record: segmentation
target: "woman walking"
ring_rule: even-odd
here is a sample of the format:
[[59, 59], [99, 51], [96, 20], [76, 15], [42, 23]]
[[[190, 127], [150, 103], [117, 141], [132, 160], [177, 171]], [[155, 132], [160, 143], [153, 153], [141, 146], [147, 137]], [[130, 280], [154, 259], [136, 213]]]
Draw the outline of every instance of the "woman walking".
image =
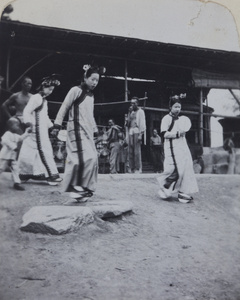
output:
[[187, 131], [189, 131], [191, 127], [191, 122], [189, 118], [185, 116], [179, 116], [181, 109], [181, 98], [186, 96], [181, 94], [180, 96], [174, 96], [170, 98], [169, 106], [170, 110], [169, 114], [163, 117], [161, 124], [161, 134], [164, 139], [164, 153], [165, 157], [164, 162], [164, 171], [157, 179], [160, 185], [160, 189], [158, 193], [161, 199], [167, 199], [176, 196], [180, 202], [187, 203], [193, 199], [189, 194], [198, 192], [198, 188], [193, 169], [193, 164], [191, 154], [187, 144], [185, 136]]
[[68, 112], [67, 135], [67, 139], [66, 144], [67, 154], [63, 184], [64, 191], [70, 192], [70, 196], [82, 202], [87, 200], [87, 197], [91, 197], [96, 188], [98, 169], [98, 158], [94, 140], [94, 133], [98, 132], [93, 113], [94, 109], [94, 97], [92, 92], [98, 84], [100, 77], [104, 72], [105, 68], [92, 67], [85, 64], [84, 69], [85, 71], [83, 81], [80, 86], [76, 86], [72, 87], [66, 96], [58, 113], [55, 121], [53, 134], [57, 135], [61, 127], [64, 117]]
[[49, 137], [49, 129], [53, 127], [53, 124], [49, 118], [48, 113], [48, 107], [46, 97], [51, 94], [56, 86], [60, 85], [60, 82], [57, 80], [55, 75], [51, 75], [51, 76], [44, 78], [38, 89], [39, 92], [31, 97], [23, 112], [23, 120], [26, 126], [31, 128], [31, 132], [26, 139], [24, 139], [20, 152], [18, 161], [19, 165], [20, 174], [19, 176], [22, 181], [26, 181], [30, 179], [41, 180], [47, 180], [50, 185], [56, 185], [62, 180], [59, 175], [54, 159], [52, 147]]

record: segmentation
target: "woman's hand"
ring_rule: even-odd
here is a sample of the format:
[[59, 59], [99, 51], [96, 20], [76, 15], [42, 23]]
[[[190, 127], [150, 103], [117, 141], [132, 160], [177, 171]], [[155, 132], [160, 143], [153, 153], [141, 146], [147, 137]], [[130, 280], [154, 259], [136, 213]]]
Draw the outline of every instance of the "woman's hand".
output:
[[179, 131], [179, 135], [180, 137], [184, 137], [186, 134], [186, 132], [184, 131]]
[[50, 131], [50, 135], [53, 137], [57, 137], [59, 132], [59, 129], [52, 127], [54, 128]]
[[25, 130], [28, 129], [28, 133], [31, 133], [32, 132], [33, 124], [29, 122], [27, 123], [25, 123]]

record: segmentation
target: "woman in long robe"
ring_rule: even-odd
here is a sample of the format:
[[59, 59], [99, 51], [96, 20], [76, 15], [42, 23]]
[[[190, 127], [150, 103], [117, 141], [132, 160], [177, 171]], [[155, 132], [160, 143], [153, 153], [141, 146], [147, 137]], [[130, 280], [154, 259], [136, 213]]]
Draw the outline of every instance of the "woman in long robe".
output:
[[31, 97], [23, 112], [23, 119], [26, 126], [31, 127], [31, 132], [27, 138], [23, 142], [19, 155], [18, 161], [20, 173], [19, 177], [22, 181], [26, 181], [30, 179], [41, 180], [47, 180], [50, 185], [57, 185], [62, 180], [59, 175], [54, 159], [52, 146], [49, 137], [49, 129], [54, 126], [48, 115], [48, 107], [46, 97], [52, 93], [55, 87], [61, 83], [53, 76], [44, 78], [39, 88], [39, 92]]
[[66, 147], [67, 155], [65, 166], [65, 170], [63, 182], [63, 188], [65, 192], [70, 192], [70, 196], [78, 200], [79, 199], [92, 196], [96, 189], [98, 169], [98, 159], [97, 152], [94, 141], [94, 133], [98, 132], [93, 113], [94, 111], [94, 97], [92, 91], [97, 85], [102, 71], [101, 69], [88, 66], [84, 66], [85, 72], [83, 81], [80, 86], [75, 86], [70, 89], [63, 102], [54, 123], [55, 132], [53, 132], [56, 136], [60, 129], [65, 116], [68, 112], [67, 135]]
[[179, 116], [181, 109], [181, 99], [179, 96], [170, 97], [170, 113], [163, 117], [161, 124], [161, 134], [164, 138], [164, 171], [157, 179], [160, 186], [159, 194], [160, 198], [165, 199], [176, 196], [180, 202], [186, 203], [193, 199], [189, 194], [198, 192], [198, 187], [193, 168], [193, 163], [191, 155], [185, 136], [187, 131], [189, 131], [191, 127], [191, 122], [189, 118], [185, 116]]

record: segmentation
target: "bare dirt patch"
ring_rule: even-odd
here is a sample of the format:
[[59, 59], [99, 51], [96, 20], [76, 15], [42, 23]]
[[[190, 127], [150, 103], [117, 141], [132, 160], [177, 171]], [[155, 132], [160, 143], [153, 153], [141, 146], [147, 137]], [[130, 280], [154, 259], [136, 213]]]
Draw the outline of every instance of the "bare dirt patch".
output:
[[61, 193], [59, 188], [43, 184], [25, 183], [26, 191], [20, 192], [13, 190], [9, 172], [1, 175], [0, 188], [0, 225], [0, 251], [1, 255], [0, 300], [31, 299], [47, 300], [52, 299], [98, 299], [102, 300], [115, 299], [148, 299], [223, 300], [240, 299], [240, 287], [239, 283], [240, 273], [240, 203], [239, 194], [240, 176], [222, 175], [197, 175], [200, 191], [191, 204], [182, 204], [176, 201], [161, 201], [157, 195], [158, 185], [153, 175], [137, 175], [133, 178], [127, 175], [116, 176], [100, 175], [97, 193], [92, 200], [128, 200], [134, 203], [134, 212], [119, 218], [112, 218], [107, 221], [97, 220], [92, 224], [81, 228], [78, 232], [57, 236], [27, 233], [19, 230], [23, 216], [31, 207], [41, 205], [63, 205], [67, 200], [65, 194]]

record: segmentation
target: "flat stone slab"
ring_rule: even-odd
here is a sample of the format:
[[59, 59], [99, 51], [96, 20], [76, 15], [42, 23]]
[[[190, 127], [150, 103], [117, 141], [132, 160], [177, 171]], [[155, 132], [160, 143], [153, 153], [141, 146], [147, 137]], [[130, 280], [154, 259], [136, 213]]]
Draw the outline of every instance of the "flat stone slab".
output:
[[91, 201], [84, 203], [79, 206], [80, 203], [71, 201], [69, 204], [71, 206], [39, 206], [31, 208], [23, 217], [23, 222], [21, 225], [20, 230], [35, 233], [49, 234], [58, 235], [65, 234], [71, 232], [76, 231], [82, 226], [94, 222], [94, 216], [98, 217], [102, 219], [117, 217], [125, 213], [133, 211], [133, 206], [132, 202], [128, 201]]
[[90, 201], [86, 203], [87, 207], [91, 208], [95, 215], [102, 219], [116, 217], [121, 215], [125, 213], [131, 212], [133, 209], [133, 203], [129, 201], [116, 201], [110, 200], [108, 201], [98, 201], [94, 202]]
[[20, 229], [24, 231], [36, 233], [48, 234], [59, 235], [64, 234], [70, 232], [76, 231], [82, 226], [86, 224], [92, 223], [94, 220], [94, 214], [91, 208], [87, 207], [82, 207], [52, 206], [38, 206], [30, 209], [23, 217], [23, 222], [21, 225]]

